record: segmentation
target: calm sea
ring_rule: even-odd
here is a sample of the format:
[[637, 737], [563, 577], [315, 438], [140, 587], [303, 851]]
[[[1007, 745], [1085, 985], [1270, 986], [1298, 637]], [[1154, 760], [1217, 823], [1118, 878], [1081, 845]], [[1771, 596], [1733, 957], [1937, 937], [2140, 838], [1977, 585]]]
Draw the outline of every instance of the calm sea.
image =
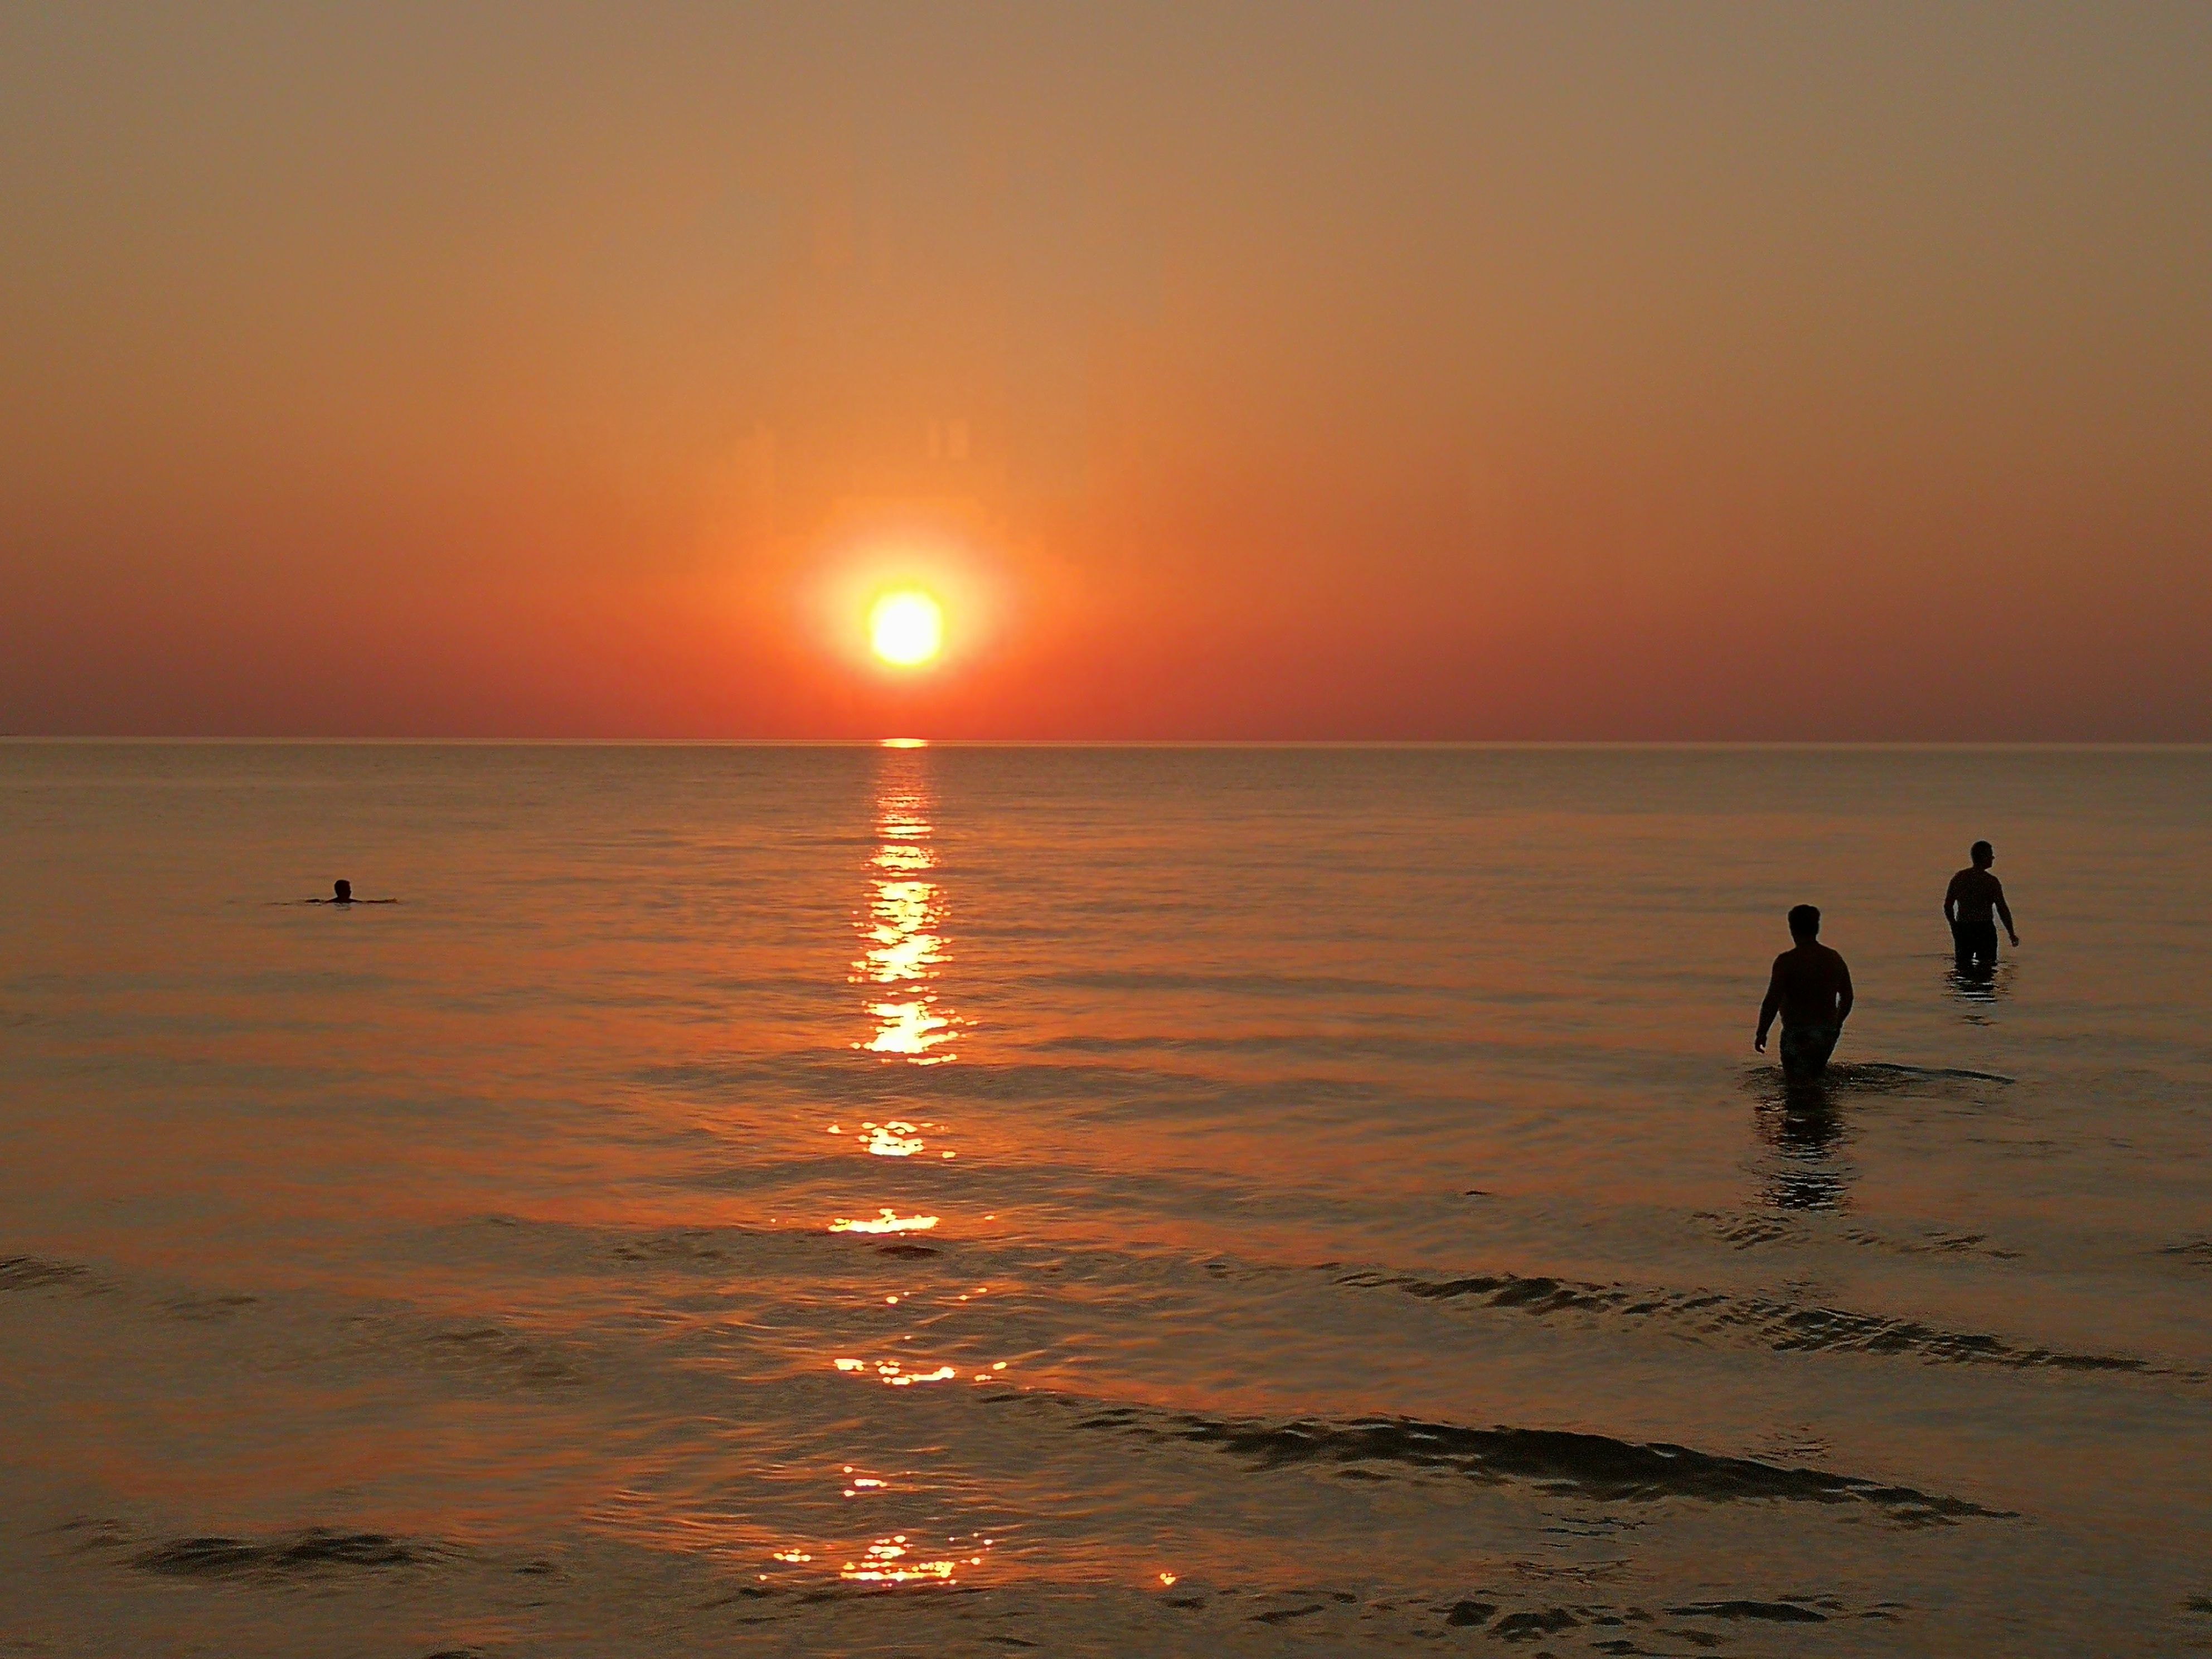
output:
[[[19, 1655], [1466, 1652], [2075, 1655], [2212, 1649], [2211, 754], [2205, 751], [61, 744], [0, 744], [0, 1650]], [[1793, 1102], [1748, 1038], [1787, 906], [1816, 902], [1860, 988], [1830, 1085]], [[1939, 903], [1976, 837], [1993, 840], [2024, 940], [1986, 987], [1954, 979]], [[379, 905], [307, 904], [341, 876]]]

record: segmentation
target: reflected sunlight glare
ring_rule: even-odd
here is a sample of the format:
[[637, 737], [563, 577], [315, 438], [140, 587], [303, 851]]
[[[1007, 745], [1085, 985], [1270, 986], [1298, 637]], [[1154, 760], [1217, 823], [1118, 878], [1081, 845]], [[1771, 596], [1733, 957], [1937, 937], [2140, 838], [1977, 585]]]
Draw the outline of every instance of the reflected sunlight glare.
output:
[[873, 993], [864, 1004], [873, 1026], [854, 1048], [918, 1065], [937, 1065], [957, 1058], [950, 1045], [957, 1020], [940, 1008], [934, 985], [947, 956], [941, 888], [930, 877], [936, 863], [927, 842], [933, 831], [919, 756], [902, 753], [887, 762], [878, 790], [877, 828], [879, 843], [872, 857], [869, 909], [860, 924], [862, 955], [854, 963], [849, 980]]
[[939, 1224], [940, 1218], [933, 1215], [900, 1217], [890, 1207], [882, 1207], [875, 1218], [835, 1218], [827, 1230], [834, 1233], [856, 1233], [886, 1234], [932, 1230]]
[[[872, 1362], [859, 1358], [841, 1356], [831, 1362], [839, 1372], [849, 1375], [872, 1374], [884, 1385], [902, 1388], [957, 1380], [958, 1373], [955, 1367], [942, 1363], [927, 1370], [908, 1370], [901, 1361], [888, 1358]], [[881, 1482], [858, 1481], [855, 1486], [881, 1485]], [[991, 1380], [979, 1374], [975, 1381]]]
[[[865, 1120], [860, 1125], [860, 1150], [870, 1155], [901, 1158], [918, 1156], [927, 1150], [924, 1132], [941, 1133], [945, 1126], [933, 1122], [890, 1119], [881, 1124]], [[949, 1149], [939, 1152], [939, 1159], [952, 1159], [957, 1155]], [[833, 1125], [830, 1133], [842, 1133], [842, 1127]]]
[[[910, 1555], [906, 1534], [901, 1534], [869, 1544], [860, 1561], [848, 1561], [840, 1568], [840, 1577], [850, 1582], [896, 1584], [951, 1581], [960, 1564], [951, 1559], [918, 1559]], [[973, 1557], [969, 1564], [981, 1565], [981, 1557]]]

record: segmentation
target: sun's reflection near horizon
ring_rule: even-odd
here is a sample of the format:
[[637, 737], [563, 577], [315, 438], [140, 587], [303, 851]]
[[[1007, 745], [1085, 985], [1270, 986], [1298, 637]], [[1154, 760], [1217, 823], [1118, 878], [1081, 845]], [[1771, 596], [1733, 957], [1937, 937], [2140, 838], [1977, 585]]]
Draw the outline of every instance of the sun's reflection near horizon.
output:
[[941, 1002], [934, 987], [947, 956], [942, 887], [932, 878], [936, 861], [929, 843], [934, 830], [921, 751], [904, 749], [886, 755], [878, 783], [876, 829], [879, 844], [872, 858], [870, 908], [861, 920], [862, 954], [854, 963], [850, 979], [870, 992], [866, 1006], [875, 1029], [854, 1048], [915, 1065], [939, 1065], [957, 1058], [951, 1046], [959, 1021]]

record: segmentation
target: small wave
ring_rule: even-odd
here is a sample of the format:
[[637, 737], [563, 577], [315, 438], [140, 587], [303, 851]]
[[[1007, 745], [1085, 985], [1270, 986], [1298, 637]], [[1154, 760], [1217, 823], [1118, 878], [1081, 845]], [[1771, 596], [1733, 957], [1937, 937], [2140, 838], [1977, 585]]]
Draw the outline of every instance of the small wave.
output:
[[1907, 1524], [1948, 1524], [1967, 1517], [2009, 1518], [2011, 1512], [1864, 1479], [1701, 1451], [1668, 1443], [1637, 1443], [1574, 1431], [1510, 1427], [1481, 1429], [1395, 1417], [1277, 1421], [1164, 1413], [1148, 1407], [1117, 1406], [1090, 1409], [1080, 1426], [1210, 1446], [1271, 1468], [1316, 1463], [1374, 1472], [1444, 1470], [1491, 1484], [1523, 1482], [1550, 1494], [1611, 1504], [1683, 1498], [1714, 1503], [1765, 1500], [1867, 1505]]
[[499, 1327], [488, 1325], [434, 1332], [422, 1339], [424, 1347], [442, 1363], [490, 1380], [530, 1388], [562, 1388], [574, 1386], [584, 1381], [581, 1373], [564, 1358]]
[[[1942, 1086], [1978, 1083], [2012, 1085], [2018, 1080], [2011, 1076], [1966, 1068], [1924, 1066], [1881, 1061], [1842, 1061], [1832, 1063], [1820, 1077], [1805, 1088], [1824, 1093], [1887, 1093], [1909, 1090], [1917, 1085]], [[1753, 1069], [1753, 1076], [1771, 1082], [1773, 1075]]]
[[381, 1568], [420, 1565], [442, 1559], [453, 1553], [444, 1547], [374, 1533], [353, 1533], [313, 1528], [286, 1537], [263, 1541], [219, 1535], [187, 1537], [152, 1547], [132, 1556], [132, 1564], [144, 1571], [173, 1576], [209, 1577], [270, 1574], [297, 1574], [330, 1568]]
[[[1231, 1613], [1249, 1601], [1265, 1598], [1277, 1603], [1244, 1615], [1245, 1622], [1279, 1626], [1312, 1620], [1322, 1628], [1304, 1630], [1307, 1639], [1330, 1643], [1329, 1651], [1370, 1650], [1383, 1630], [1394, 1630], [1410, 1638], [1433, 1640], [1438, 1632], [1419, 1615], [1440, 1616], [1444, 1632], [1482, 1631], [1492, 1640], [1516, 1644], [1578, 1632], [1583, 1650], [1617, 1656], [1680, 1651], [1673, 1644], [1687, 1640], [1699, 1649], [1720, 1646], [1726, 1638], [1696, 1628], [1662, 1625], [1662, 1620], [1711, 1620], [1778, 1624], [1818, 1624], [1856, 1620], [1896, 1621], [1905, 1610], [1899, 1603], [1884, 1602], [1857, 1609], [1833, 1594], [1747, 1596], [1656, 1607], [1597, 1600], [1557, 1603], [1527, 1596], [1518, 1587], [1485, 1587], [1443, 1602], [1407, 1604], [1323, 1589], [1254, 1592], [1224, 1586], [1164, 1597], [1163, 1606], [1182, 1610]], [[1656, 1649], [1641, 1646], [1638, 1639], [1668, 1639], [1669, 1646]]]
[[1829, 1615], [1787, 1601], [1771, 1602], [1739, 1599], [1684, 1604], [1666, 1608], [1671, 1616], [1710, 1618], [1728, 1620], [1754, 1620], [1776, 1623], [1826, 1623]]
[[[635, 1233], [617, 1238], [608, 1248], [610, 1255], [628, 1261], [665, 1262], [718, 1262], [728, 1257], [727, 1240], [723, 1234], [696, 1228], [679, 1228], [655, 1233]], [[747, 1229], [725, 1230], [730, 1237], [744, 1237]]]
[[1816, 1079], [1793, 1081], [1785, 1079], [1777, 1066], [1755, 1063], [1744, 1066], [1740, 1078], [1741, 1088], [1798, 1113], [1818, 1113], [1824, 1105], [1832, 1108], [1856, 1097], [1918, 1093], [1952, 1098], [1970, 1093], [1973, 1085], [1990, 1085], [2012, 1086], [2018, 1079], [2007, 1075], [1966, 1068], [1920, 1066], [1881, 1061], [1835, 1061]]
[[1095, 991], [1133, 992], [1212, 993], [1255, 995], [1403, 997], [1418, 988], [1392, 981], [1345, 976], [1257, 973], [1198, 973], [1184, 971], [1091, 969], [1030, 975], [1031, 983]]
[[1364, 1272], [1341, 1275], [1334, 1282], [1348, 1287], [1394, 1289], [1429, 1301], [1465, 1301], [1541, 1317], [1575, 1313], [1669, 1322], [1705, 1337], [1744, 1334], [1775, 1352], [1850, 1352], [1908, 1356], [1934, 1364], [1982, 1364], [2196, 1377], [2196, 1373], [2172, 1371], [2140, 1358], [2014, 1346], [1996, 1335], [1948, 1330], [1914, 1321], [1708, 1291], [1656, 1291], [1534, 1276], [1497, 1274], [1434, 1280], [1411, 1275]]
[[1539, 1610], [1530, 1610], [1508, 1614], [1492, 1627], [1490, 1634], [1496, 1638], [1509, 1641], [1527, 1640], [1581, 1627], [1584, 1620], [1567, 1608], [1553, 1607]]
[[1905, 1079], [1954, 1079], [1991, 1082], [2009, 1085], [2018, 1082], [2014, 1077], [1962, 1067], [1920, 1066], [1891, 1062], [1865, 1061], [1847, 1063], [1832, 1069], [1843, 1073], [1846, 1079], [1894, 1077]]
[[87, 1284], [90, 1278], [89, 1269], [78, 1264], [55, 1261], [28, 1255], [0, 1258], [0, 1291], [32, 1290], [72, 1283]]
[[2187, 1240], [2161, 1248], [2160, 1254], [2200, 1267], [2212, 1267], [2212, 1235]]
[[[1313, 1601], [1299, 1605], [1273, 1609], [1252, 1615], [1250, 1621], [1273, 1626], [1279, 1626], [1325, 1612], [1328, 1603]], [[1343, 1600], [1347, 1602], [1356, 1601], [1355, 1597], [1344, 1594]]]
[[1692, 1218], [1709, 1228], [1713, 1235], [1735, 1249], [1747, 1249], [1771, 1243], [1796, 1243], [1803, 1241], [1803, 1229], [1786, 1221], [1759, 1214], [1734, 1215], [1704, 1211]]
[[257, 1305], [260, 1298], [253, 1295], [243, 1293], [180, 1294], [164, 1304], [169, 1312], [179, 1318], [198, 1322], [214, 1322], [235, 1316], [246, 1308]]
[[1890, 1237], [1870, 1230], [1858, 1229], [1848, 1231], [1843, 1236], [1853, 1243], [1907, 1255], [1975, 1255], [1995, 1261], [2018, 1260], [2023, 1252], [1991, 1244], [1987, 1235], [1977, 1233], [1952, 1233], [1932, 1230], [1917, 1239]]
[[489, 1322], [444, 1325], [425, 1323], [407, 1316], [362, 1315], [343, 1321], [356, 1340], [372, 1352], [428, 1365], [456, 1380], [495, 1389], [553, 1389], [576, 1387], [587, 1380], [583, 1371], [550, 1345]]

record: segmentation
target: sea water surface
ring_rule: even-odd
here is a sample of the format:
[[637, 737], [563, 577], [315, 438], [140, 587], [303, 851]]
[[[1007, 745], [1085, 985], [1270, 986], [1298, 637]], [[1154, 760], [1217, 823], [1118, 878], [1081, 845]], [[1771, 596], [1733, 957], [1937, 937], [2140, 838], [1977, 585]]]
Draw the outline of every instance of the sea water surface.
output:
[[[2207, 751], [7, 744], [0, 772], [0, 1652], [296, 1656], [959, 1653], [2146, 1654], [2212, 1648], [2212, 994], [2207, 982], [2212, 755]], [[1826, 1086], [1793, 1097], [1749, 1036], [1787, 907], [1820, 903], [1860, 997]], [[1954, 976], [1939, 902], [1976, 837], [1993, 840], [2024, 940], [1987, 986]], [[307, 904], [338, 876], [391, 904]]]

